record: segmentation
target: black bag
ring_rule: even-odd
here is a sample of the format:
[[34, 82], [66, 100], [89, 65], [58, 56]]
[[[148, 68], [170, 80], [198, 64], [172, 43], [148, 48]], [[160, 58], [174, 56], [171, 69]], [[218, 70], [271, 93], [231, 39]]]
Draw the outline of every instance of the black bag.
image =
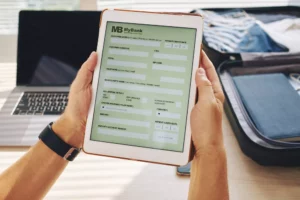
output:
[[[292, 142], [283, 142], [270, 139], [264, 136], [257, 129], [248, 114], [239, 96], [236, 88], [232, 80], [232, 75], [237, 75], [256, 74], [281, 72], [284, 73], [290, 73], [295, 72], [300, 73], [300, 53], [224, 53], [216, 50], [209, 47], [204, 38], [203, 43], [203, 48], [216, 67], [226, 96], [225, 109], [226, 114], [230, 122], [241, 149], [244, 153], [258, 163], [262, 165], [287, 166], [300, 166], [300, 143]], [[256, 13], [291, 14], [300, 17], [300, 7], [273, 7], [271, 8], [245, 8], [244, 10], [249, 13]], [[208, 9], [214, 11], [223, 10], [225, 9]]]
[[[237, 75], [273, 73], [291, 73], [295, 72], [300, 73], [300, 54], [283, 56], [278, 54], [272, 55], [260, 54], [262, 55], [255, 55], [254, 60], [246, 61], [226, 61], [217, 68], [219, 76], [226, 96], [225, 111], [241, 148], [244, 153], [258, 163], [262, 165], [293, 166], [300, 166], [300, 143], [282, 142], [269, 139], [261, 134], [254, 125], [239, 96], [235, 86], [232, 81], [232, 76]], [[276, 62], [278, 58], [278, 62]]]

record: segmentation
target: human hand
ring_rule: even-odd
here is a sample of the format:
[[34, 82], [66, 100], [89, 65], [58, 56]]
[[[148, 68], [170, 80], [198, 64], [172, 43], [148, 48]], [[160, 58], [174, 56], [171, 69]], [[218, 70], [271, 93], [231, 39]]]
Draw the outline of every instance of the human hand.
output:
[[87, 117], [91, 101], [92, 93], [92, 86], [91, 86], [94, 70], [96, 66], [97, 62], [97, 52], [92, 52], [90, 56], [83, 64], [78, 72], [76, 77], [73, 82], [70, 89], [69, 96], [68, 104], [64, 112], [56, 122], [52, 126], [53, 131], [63, 140], [67, 143], [74, 147], [81, 148], [83, 144], [84, 135], [86, 124]]
[[206, 151], [213, 151], [217, 149], [223, 149], [222, 122], [223, 104], [224, 100], [224, 96], [220, 82], [218, 76], [212, 63], [207, 56], [203, 50], [201, 56], [200, 68], [197, 70], [195, 79], [198, 90], [198, 101], [194, 107], [191, 113], [191, 122], [192, 140], [196, 150], [195, 157], [199, 156]]

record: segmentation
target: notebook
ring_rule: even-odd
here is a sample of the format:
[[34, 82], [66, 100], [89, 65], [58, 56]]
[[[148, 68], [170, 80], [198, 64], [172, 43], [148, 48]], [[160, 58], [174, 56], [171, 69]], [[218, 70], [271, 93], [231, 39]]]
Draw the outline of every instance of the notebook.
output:
[[233, 80], [240, 95], [242, 101], [248, 113], [256, 127], [263, 135], [271, 139], [291, 142], [300, 141], [300, 97], [295, 89], [294, 89], [285, 75], [280, 73], [274, 74], [246, 75], [233, 77]]

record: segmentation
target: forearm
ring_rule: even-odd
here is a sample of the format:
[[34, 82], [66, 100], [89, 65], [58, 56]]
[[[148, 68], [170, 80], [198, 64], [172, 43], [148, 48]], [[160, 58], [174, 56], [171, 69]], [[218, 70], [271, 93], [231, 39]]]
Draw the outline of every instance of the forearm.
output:
[[[41, 199], [43, 198], [67, 165], [68, 162], [47, 147], [43, 142], [40, 141], [35, 145], [20, 159], [12, 166], [5, 171], [0, 177], [0, 199], [16, 199], [29, 200]], [[52, 125], [52, 129], [55, 134], [66, 143], [77, 148], [82, 148], [86, 120], [90, 104], [92, 91], [91, 84], [94, 70], [97, 63], [97, 53], [93, 52], [92, 53], [89, 58], [82, 66], [72, 84], [69, 95], [68, 105], [60, 118]]]
[[0, 176], [0, 199], [10, 199], [8, 200], [20, 199], [27, 200], [42, 199], [48, 191], [59, 176], [66, 166], [68, 162], [54, 152], [46, 146], [43, 142], [40, 141], [32, 147], [24, 156], [2, 174]]
[[227, 166], [226, 155], [225, 151], [223, 147], [211, 147], [204, 150], [192, 161], [191, 176], [189, 195], [189, 200], [228, 200], [229, 198], [228, 190], [227, 171]]

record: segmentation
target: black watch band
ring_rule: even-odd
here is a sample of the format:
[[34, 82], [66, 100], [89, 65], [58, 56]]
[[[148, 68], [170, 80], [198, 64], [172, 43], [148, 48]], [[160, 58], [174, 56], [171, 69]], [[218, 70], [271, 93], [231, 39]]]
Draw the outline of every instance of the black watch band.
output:
[[40, 133], [39, 138], [41, 141], [53, 151], [60, 156], [69, 161], [73, 161], [77, 155], [78, 155], [81, 150], [82, 149], [73, 147], [65, 142], [56, 135], [52, 129], [52, 126], [53, 122], [50, 123], [50, 124], [46, 126], [44, 130]]

